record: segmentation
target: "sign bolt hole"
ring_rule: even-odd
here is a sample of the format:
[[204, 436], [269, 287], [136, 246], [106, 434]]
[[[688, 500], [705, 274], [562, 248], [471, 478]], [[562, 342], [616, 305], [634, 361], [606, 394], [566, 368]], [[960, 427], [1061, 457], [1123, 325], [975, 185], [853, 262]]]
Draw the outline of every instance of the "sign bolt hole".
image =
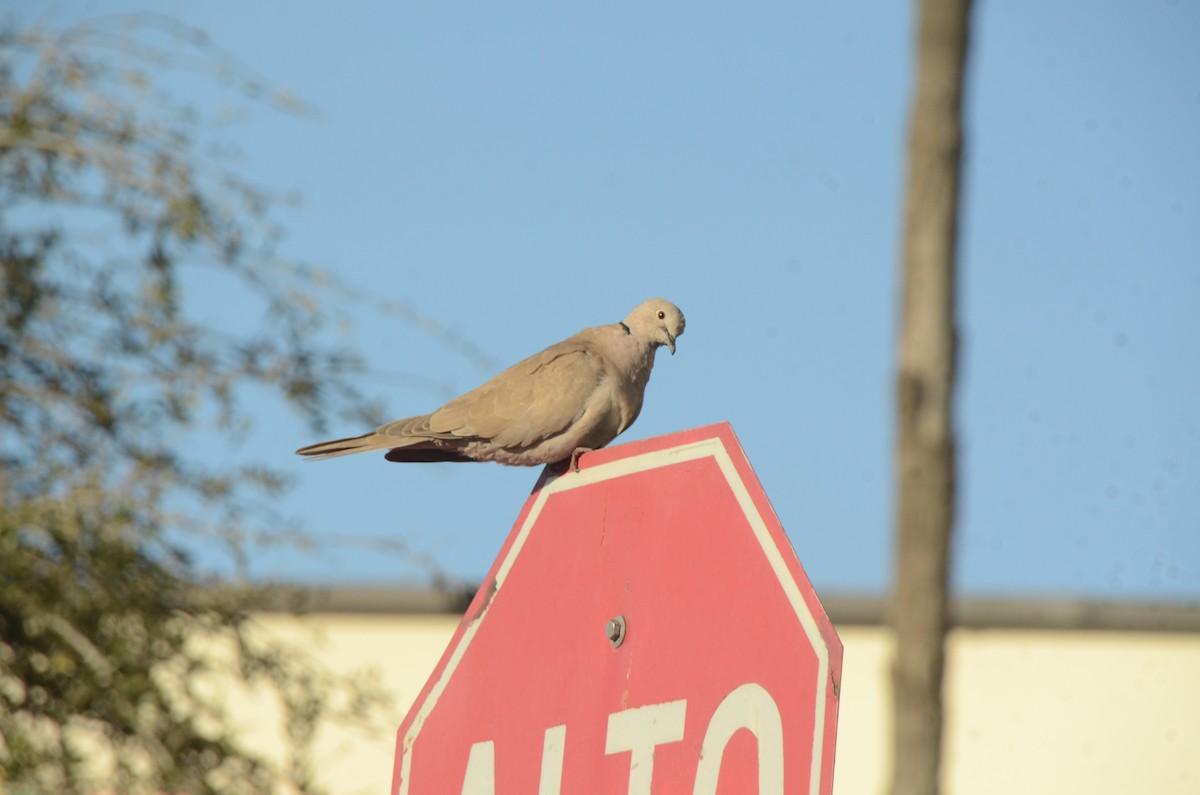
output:
[[626, 618], [622, 615], [618, 615], [608, 621], [606, 626], [605, 633], [613, 648], [621, 646], [625, 638], [627, 630]]

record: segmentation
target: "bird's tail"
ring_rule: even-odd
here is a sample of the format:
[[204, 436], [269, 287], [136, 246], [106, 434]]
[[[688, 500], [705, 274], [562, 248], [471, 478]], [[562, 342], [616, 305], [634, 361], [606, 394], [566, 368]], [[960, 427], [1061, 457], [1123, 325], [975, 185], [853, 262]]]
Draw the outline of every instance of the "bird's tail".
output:
[[386, 449], [394, 445], [394, 441], [389, 441], [381, 437], [375, 431], [362, 435], [321, 442], [298, 449], [296, 454], [317, 460], [355, 453]]

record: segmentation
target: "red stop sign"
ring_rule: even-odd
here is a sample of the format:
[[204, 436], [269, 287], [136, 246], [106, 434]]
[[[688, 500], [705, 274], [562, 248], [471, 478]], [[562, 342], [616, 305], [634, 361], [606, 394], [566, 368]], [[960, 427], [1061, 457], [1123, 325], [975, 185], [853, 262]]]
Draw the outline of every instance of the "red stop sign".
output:
[[831, 793], [842, 647], [728, 423], [591, 452], [580, 459], [581, 471], [543, 479], [531, 495], [450, 645], [398, 731], [393, 795], [520, 795], [822, 793]]

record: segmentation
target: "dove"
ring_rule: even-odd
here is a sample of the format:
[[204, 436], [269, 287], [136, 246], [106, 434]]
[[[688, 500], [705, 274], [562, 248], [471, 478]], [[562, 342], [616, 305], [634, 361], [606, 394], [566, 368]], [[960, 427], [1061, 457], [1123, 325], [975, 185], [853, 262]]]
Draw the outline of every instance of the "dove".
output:
[[318, 443], [296, 450], [299, 455], [318, 459], [385, 449], [387, 460], [397, 462], [491, 461], [509, 465], [536, 466], [570, 460], [571, 469], [577, 470], [580, 455], [608, 444], [631, 425], [639, 415], [657, 349], [665, 345], [673, 355], [686, 323], [682, 312], [670, 302], [656, 297], [637, 306], [619, 323], [588, 328], [525, 359], [431, 413], [396, 420], [363, 435]]

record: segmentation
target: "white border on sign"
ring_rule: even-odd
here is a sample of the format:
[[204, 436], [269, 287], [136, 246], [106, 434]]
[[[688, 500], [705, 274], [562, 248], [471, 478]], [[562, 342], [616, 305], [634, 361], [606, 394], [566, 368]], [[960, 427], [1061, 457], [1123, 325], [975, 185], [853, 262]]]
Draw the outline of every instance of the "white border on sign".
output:
[[[817, 625], [789, 569], [720, 437], [712, 437], [697, 442], [629, 457], [558, 477], [543, 487], [497, 571], [494, 588], [496, 593], [501, 589], [545, 503], [552, 495], [603, 481], [673, 464], [708, 457], [714, 458], [729, 484], [818, 658], [812, 757], [809, 793], [819, 793], [822, 772], [826, 703], [826, 684], [829, 674], [829, 651]], [[474, 637], [487, 612], [486, 609], [466, 628], [440, 676], [421, 705], [404, 739], [401, 767], [401, 782], [396, 795], [407, 795], [411, 768], [411, 751], [425, 721], [431, 713]]]

